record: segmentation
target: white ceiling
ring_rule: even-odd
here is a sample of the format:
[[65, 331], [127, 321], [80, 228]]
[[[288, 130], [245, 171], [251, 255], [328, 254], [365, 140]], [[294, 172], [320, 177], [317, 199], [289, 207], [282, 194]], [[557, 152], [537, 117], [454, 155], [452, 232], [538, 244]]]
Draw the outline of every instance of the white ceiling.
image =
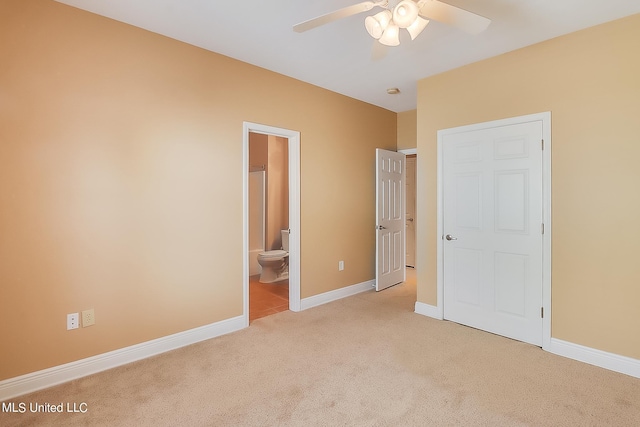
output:
[[[448, 3], [490, 18], [492, 22], [486, 31], [474, 37], [455, 28], [433, 21], [417, 39], [412, 42], [403, 30], [400, 47], [387, 48], [386, 56], [377, 60], [372, 59], [373, 40], [364, 29], [364, 18], [372, 13], [364, 13], [337, 21], [304, 33], [295, 33], [291, 28], [295, 24], [355, 3], [362, 0], [328, 0], [312, 2], [299, 0], [227, 0], [56, 0], [61, 2], [157, 33], [319, 86], [396, 112], [415, 109], [417, 80], [467, 64], [585, 28], [640, 12], [640, 0], [443, 0]], [[386, 88], [400, 88], [400, 95], [387, 95]]]

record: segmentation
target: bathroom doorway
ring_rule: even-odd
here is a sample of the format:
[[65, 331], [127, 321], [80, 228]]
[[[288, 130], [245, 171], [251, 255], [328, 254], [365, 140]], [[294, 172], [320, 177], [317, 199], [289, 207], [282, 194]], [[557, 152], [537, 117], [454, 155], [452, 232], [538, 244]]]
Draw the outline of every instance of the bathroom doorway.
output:
[[299, 251], [300, 243], [299, 226], [300, 222], [299, 191], [299, 132], [245, 122], [243, 131], [244, 173], [244, 261], [243, 287], [244, 307], [243, 314], [247, 325], [255, 319], [284, 310], [300, 311], [300, 270]]
[[406, 155], [406, 188], [405, 209], [406, 247], [406, 267], [415, 268], [416, 262], [416, 183], [416, 154]]
[[405, 242], [406, 246], [406, 267], [415, 271], [416, 263], [416, 238], [417, 216], [417, 149], [412, 149], [401, 149], [397, 151], [406, 155], [406, 179], [405, 183], [406, 187], [405, 208], [405, 212], [406, 216], [405, 220], [406, 238]]

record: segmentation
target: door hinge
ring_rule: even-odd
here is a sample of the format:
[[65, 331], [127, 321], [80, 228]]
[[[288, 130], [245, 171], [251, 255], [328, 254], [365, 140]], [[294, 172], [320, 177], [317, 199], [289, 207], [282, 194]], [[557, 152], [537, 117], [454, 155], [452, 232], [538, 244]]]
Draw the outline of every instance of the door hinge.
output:
[[544, 307], [541, 307], [541, 318], [544, 318]]
[[543, 234], [544, 236], [545, 230], [544, 223], [541, 223], [541, 234]]
[[544, 150], [544, 139], [542, 139], [541, 142], [541, 149]]

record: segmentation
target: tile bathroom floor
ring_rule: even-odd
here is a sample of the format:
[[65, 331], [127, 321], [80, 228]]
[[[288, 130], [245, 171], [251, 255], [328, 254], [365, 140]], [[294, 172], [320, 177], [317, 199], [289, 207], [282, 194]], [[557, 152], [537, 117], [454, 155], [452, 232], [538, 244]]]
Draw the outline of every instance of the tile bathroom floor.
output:
[[288, 280], [265, 284], [259, 282], [259, 275], [249, 277], [249, 321], [251, 322], [256, 319], [287, 310], [289, 306], [288, 298], [289, 292], [289, 285]]

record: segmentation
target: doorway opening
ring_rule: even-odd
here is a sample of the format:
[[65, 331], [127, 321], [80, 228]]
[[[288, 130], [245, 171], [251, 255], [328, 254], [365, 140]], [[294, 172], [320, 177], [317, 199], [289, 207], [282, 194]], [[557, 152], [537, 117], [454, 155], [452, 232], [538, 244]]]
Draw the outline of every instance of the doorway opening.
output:
[[417, 148], [410, 148], [408, 149], [401, 149], [397, 151], [406, 155], [406, 159], [405, 170], [406, 171], [405, 184], [406, 188], [405, 203], [405, 234], [406, 256], [405, 260], [407, 275], [411, 274], [414, 280], [416, 279], [416, 248], [416, 237], [417, 221], [418, 217], [417, 212], [417, 190], [418, 180], [417, 157]]
[[416, 178], [417, 154], [411, 154], [406, 156], [406, 193], [405, 204], [406, 254], [406, 258], [405, 263], [407, 268], [415, 269], [416, 263], [416, 203], [417, 195], [416, 188], [417, 182]]
[[245, 122], [243, 126], [243, 237], [243, 314], [246, 326], [254, 319], [288, 309], [294, 311], [300, 311], [300, 225], [300, 198], [299, 189], [300, 161], [299, 132], [257, 124]]

